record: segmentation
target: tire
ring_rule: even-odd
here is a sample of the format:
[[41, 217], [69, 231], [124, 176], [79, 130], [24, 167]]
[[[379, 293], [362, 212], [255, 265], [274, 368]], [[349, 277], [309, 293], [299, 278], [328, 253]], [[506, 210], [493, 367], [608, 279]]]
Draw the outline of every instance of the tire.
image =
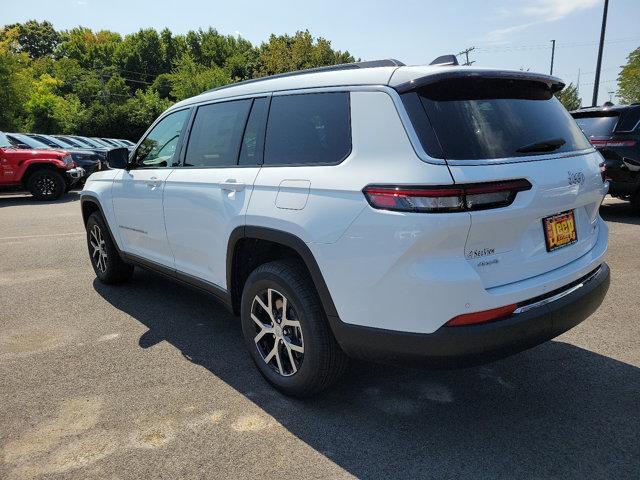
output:
[[131, 278], [134, 269], [133, 265], [125, 263], [121, 258], [103, 218], [99, 212], [94, 212], [89, 217], [86, 226], [88, 250], [92, 266], [97, 277], [102, 283], [109, 284], [114, 284], [121, 283]]
[[[345, 372], [348, 359], [339, 346], [333, 335], [308, 272], [300, 262], [285, 260], [267, 263], [260, 266], [250, 274], [244, 286], [241, 303], [241, 322], [245, 343], [256, 365], [267, 381], [284, 394], [297, 397], [307, 397], [326, 389]], [[286, 299], [286, 317], [282, 318], [284, 299]], [[267, 312], [271, 295], [271, 315]]]
[[67, 185], [64, 178], [58, 171], [52, 169], [45, 168], [37, 170], [30, 175], [27, 182], [27, 188], [36, 199], [42, 201], [55, 200], [61, 197], [65, 192]]

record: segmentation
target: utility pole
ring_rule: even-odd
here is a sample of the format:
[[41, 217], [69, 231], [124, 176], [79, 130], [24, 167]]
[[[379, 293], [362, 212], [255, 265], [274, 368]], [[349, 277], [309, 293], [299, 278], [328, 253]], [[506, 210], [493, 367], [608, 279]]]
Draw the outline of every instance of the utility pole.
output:
[[465, 55], [466, 61], [461, 65], [466, 66], [471, 66], [476, 61], [469, 61], [469, 53], [474, 50], [475, 50], [475, 47], [470, 47], [458, 53], [457, 56], [464, 55]]
[[592, 106], [597, 106], [599, 85], [603, 51], [605, 35], [606, 28], [606, 24], [608, 8], [609, 0], [605, 0], [603, 14], [601, 31], [598, 54], [593, 93]]
[[551, 75], [553, 75], [554, 57], [555, 52], [555, 48], [556, 40], [554, 39], [555, 40], [551, 40], [552, 46], [551, 55], [550, 74]]
[[577, 80], [577, 94], [579, 97], [580, 91], [580, 78], [581, 72], [579, 67], [578, 71]]

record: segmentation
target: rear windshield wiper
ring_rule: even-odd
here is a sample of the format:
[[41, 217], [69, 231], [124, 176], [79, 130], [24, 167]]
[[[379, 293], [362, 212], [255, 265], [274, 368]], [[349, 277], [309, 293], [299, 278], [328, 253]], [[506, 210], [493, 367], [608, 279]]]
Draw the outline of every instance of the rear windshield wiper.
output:
[[516, 152], [521, 153], [526, 153], [549, 152], [554, 151], [558, 149], [563, 146], [567, 142], [561, 138], [556, 138], [554, 139], [545, 140], [538, 142], [532, 143], [521, 147], [516, 150]]

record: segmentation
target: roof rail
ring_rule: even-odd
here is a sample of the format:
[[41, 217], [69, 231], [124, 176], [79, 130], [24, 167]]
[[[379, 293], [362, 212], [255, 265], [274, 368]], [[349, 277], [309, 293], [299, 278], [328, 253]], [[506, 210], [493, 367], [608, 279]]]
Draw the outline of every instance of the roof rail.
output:
[[443, 55], [438, 57], [432, 61], [429, 65], [438, 66], [447, 66], [451, 65], [455, 66], [459, 65], [456, 55], [449, 54], [447, 55]]
[[384, 67], [393, 66], [405, 66], [404, 62], [394, 59], [383, 59], [381, 60], [366, 61], [316, 67], [278, 74], [251, 79], [233, 83], [205, 91], [204, 93], [221, 90], [236, 86], [249, 84], [264, 80], [282, 78], [313, 73], [332, 71], [366, 68]]

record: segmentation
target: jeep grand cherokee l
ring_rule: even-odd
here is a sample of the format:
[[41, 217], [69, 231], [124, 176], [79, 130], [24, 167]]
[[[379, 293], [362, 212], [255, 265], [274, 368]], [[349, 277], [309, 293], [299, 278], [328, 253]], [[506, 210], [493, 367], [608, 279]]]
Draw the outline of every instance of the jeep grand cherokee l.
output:
[[216, 89], [177, 103], [159, 117], [129, 156], [125, 149], [111, 150], [107, 160], [113, 170], [96, 173], [86, 183], [81, 202], [90, 259], [99, 281], [112, 284], [129, 279], [136, 264], [213, 293], [240, 318], [246, 346], [262, 375], [277, 388], [290, 395], [307, 396], [328, 387], [346, 369], [348, 355], [390, 362], [418, 361], [437, 366], [461, 366], [496, 359], [549, 340], [584, 320], [599, 306], [609, 286], [609, 269], [604, 260], [609, 232], [598, 211], [606, 189], [598, 166], [603, 161], [553, 94], [564, 86], [558, 78], [538, 74], [448, 66], [408, 66], [389, 60], [317, 69], [244, 82]]

